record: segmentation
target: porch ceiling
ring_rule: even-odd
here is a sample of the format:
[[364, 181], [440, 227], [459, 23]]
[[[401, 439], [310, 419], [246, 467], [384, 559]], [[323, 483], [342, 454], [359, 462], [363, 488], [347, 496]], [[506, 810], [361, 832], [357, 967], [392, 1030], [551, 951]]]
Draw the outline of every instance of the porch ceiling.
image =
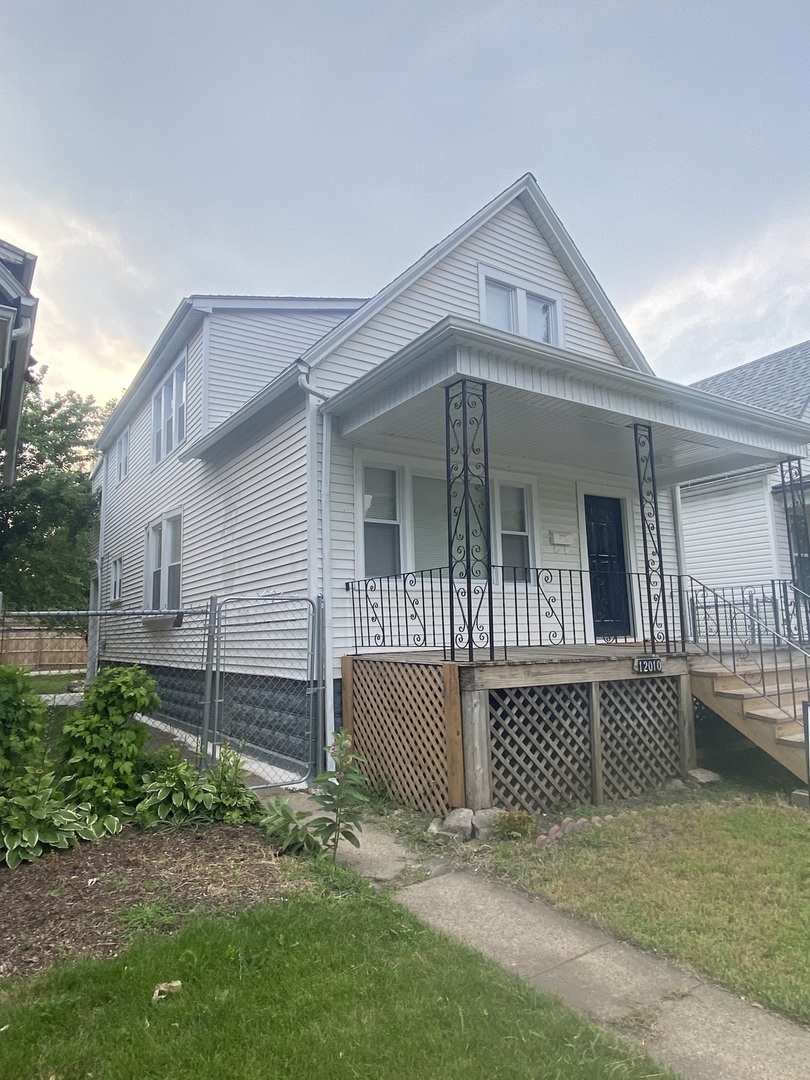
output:
[[647, 376], [640, 375], [470, 324], [458, 328], [446, 321], [422, 337], [435, 339], [421, 352], [412, 346], [327, 403], [326, 410], [339, 416], [338, 431], [352, 442], [382, 447], [395, 441], [434, 446], [443, 456], [445, 439], [444, 385], [466, 375], [488, 383], [488, 421], [490, 456], [495, 461], [501, 456], [556, 463], [635, 477], [633, 422], [652, 424], [658, 483], [665, 486], [806, 454], [810, 426]]

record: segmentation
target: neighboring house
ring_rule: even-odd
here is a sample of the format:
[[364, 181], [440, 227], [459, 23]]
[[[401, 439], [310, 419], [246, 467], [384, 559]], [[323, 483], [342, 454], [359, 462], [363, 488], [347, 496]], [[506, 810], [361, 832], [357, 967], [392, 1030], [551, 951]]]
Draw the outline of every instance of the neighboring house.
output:
[[[793, 501], [784, 489], [780, 469], [763, 464], [683, 485], [680, 489], [686, 570], [710, 587], [754, 587], [795, 577], [805, 592], [810, 586], [806, 551], [807, 522], [798, 528]], [[810, 340], [698, 381], [695, 388], [791, 419], [806, 420], [810, 415]], [[810, 479], [808, 461], [803, 462], [803, 487]]]
[[[342, 657], [387, 655], [403, 682], [392, 688], [390, 667], [368, 668], [362, 686], [355, 670], [345, 696], [356, 720], [384, 702], [386, 715], [398, 717], [391, 740], [412, 728], [460, 707], [465, 726], [495, 717], [484, 742], [494, 744], [514, 719], [556, 716], [563, 725], [579, 709], [577, 724], [614, 723], [618, 735], [603, 742], [619, 769], [631, 753], [622, 736], [636, 724], [639, 746], [647, 745], [651, 710], [663, 717], [649, 778], [678, 770], [678, 722], [689, 710], [677, 582], [679, 545], [671, 495], [675, 485], [800, 456], [810, 435], [808, 426], [657, 379], [532, 176], [526, 175], [504, 191], [371, 299], [193, 296], [183, 301], [100, 435], [102, 503], [98, 593], [100, 606], [159, 611], [200, 606], [212, 594], [276, 592], [323, 598], [326, 665], [326, 738], [340, 717]], [[606, 641], [674, 655], [656, 679], [642, 679], [629, 654], [604, 651]], [[590, 767], [571, 762], [562, 794], [579, 799]], [[562, 759], [588, 739], [579, 731], [562, 736]], [[167, 624], [161, 665], [178, 668]], [[536, 650], [517, 672], [512, 661], [525, 646]], [[553, 655], [560, 665], [550, 677], [537, 671]], [[450, 793], [428, 804], [439, 807], [465, 797]], [[583, 648], [603, 664], [582, 664]], [[606, 679], [616, 692], [599, 698]], [[467, 803], [487, 802], [480, 790]]]
[[1, 483], [8, 486], [14, 482], [17, 448], [24, 392], [28, 371], [32, 363], [30, 350], [38, 302], [30, 292], [36, 261], [36, 257], [0, 239], [0, 431], [4, 432], [4, 453]]

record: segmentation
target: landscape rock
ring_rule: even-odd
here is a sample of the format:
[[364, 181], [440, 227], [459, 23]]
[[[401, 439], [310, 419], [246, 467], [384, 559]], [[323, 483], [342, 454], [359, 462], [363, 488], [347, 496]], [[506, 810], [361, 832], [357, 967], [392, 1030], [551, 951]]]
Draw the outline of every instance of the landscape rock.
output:
[[546, 838], [550, 841], [556, 840], [558, 836], [562, 835], [560, 825], [554, 824], [549, 830]]
[[552, 842], [548, 836], [544, 835], [541, 835], [536, 838], [535, 842], [535, 846], [540, 847], [548, 846]]
[[451, 811], [445, 818], [442, 827], [442, 832], [466, 840], [471, 839], [473, 832], [473, 820], [474, 814], [472, 810], [468, 808], [460, 808]]
[[682, 791], [686, 790], [686, 784], [680, 778], [672, 777], [665, 781], [664, 786], [665, 790], [672, 791]]
[[442, 818], [434, 818], [431, 822], [427, 829], [427, 836], [435, 837], [442, 829]]
[[85, 687], [84, 681], [80, 680], [75, 680], [68, 683], [67, 688], [67, 692], [80, 692], [84, 691]]
[[500, 808], [492, 807], [476, 811], [473, 816], [473, 826], [474, 836], [485, 839], [494, 835], [494, 828], [496, 820], [503, 812]]
[[560, 828], [562, 835], [567, 835], [575, 831], [576, 831], [577, 825], [573, 818], [567, 817], [560, 823]]
[[688, 771], [688, 776], [701, 786], [720, 781], [721, 777], [716, 773], [710, 770], [702, 768], [696, 768]]
[[592, 825], [598, 828], [603, 827], [604, 823], [602, 818], [599, 816], [594, 816], [592, 819]]

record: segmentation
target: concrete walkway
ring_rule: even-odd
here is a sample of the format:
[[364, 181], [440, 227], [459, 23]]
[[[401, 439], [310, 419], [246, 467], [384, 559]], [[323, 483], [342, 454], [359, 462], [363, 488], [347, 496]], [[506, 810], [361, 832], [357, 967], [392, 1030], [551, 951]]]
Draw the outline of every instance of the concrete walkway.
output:
[[[378, 886], [391, 889], [394, 898], [431, 927], [461, 941], [543, 991], [550, 992], [595, 1021], [640, 1043], [652, 1057], [680, 1073], [687, 1080], [807, 1080], [810, 1075], [810, 1032], [724, 990], [692, 971], [620, 942], [585, 923], [511, 889], [469, 873], [454, 870], [439, 858], [425, 863], [388, 833], [370, 826], [363, 827], [360, 849], [342, 848], [339, 861]], [[304, 792], [289, 795], [296, 808], [308, 808]]]

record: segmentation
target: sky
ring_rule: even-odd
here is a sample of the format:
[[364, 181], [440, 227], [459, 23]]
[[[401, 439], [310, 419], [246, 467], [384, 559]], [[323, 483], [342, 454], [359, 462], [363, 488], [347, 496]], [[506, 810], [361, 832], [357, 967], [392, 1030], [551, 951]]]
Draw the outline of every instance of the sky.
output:
[[33, 352], [47, 372], [46, 394], [73, 389], [105, 401], [122, 393], [182, 298], [192, 293], [366, 296], [374, 293], [523, 173], [532, 172], [658, 375], [685, 383], [810, 338], [810, 23], [803, 0], [407, 0], [296, 0], [136, 0], [0, 0], [0, 134], [0, 237], [39, 256], [33, 289], [40, 302]]

